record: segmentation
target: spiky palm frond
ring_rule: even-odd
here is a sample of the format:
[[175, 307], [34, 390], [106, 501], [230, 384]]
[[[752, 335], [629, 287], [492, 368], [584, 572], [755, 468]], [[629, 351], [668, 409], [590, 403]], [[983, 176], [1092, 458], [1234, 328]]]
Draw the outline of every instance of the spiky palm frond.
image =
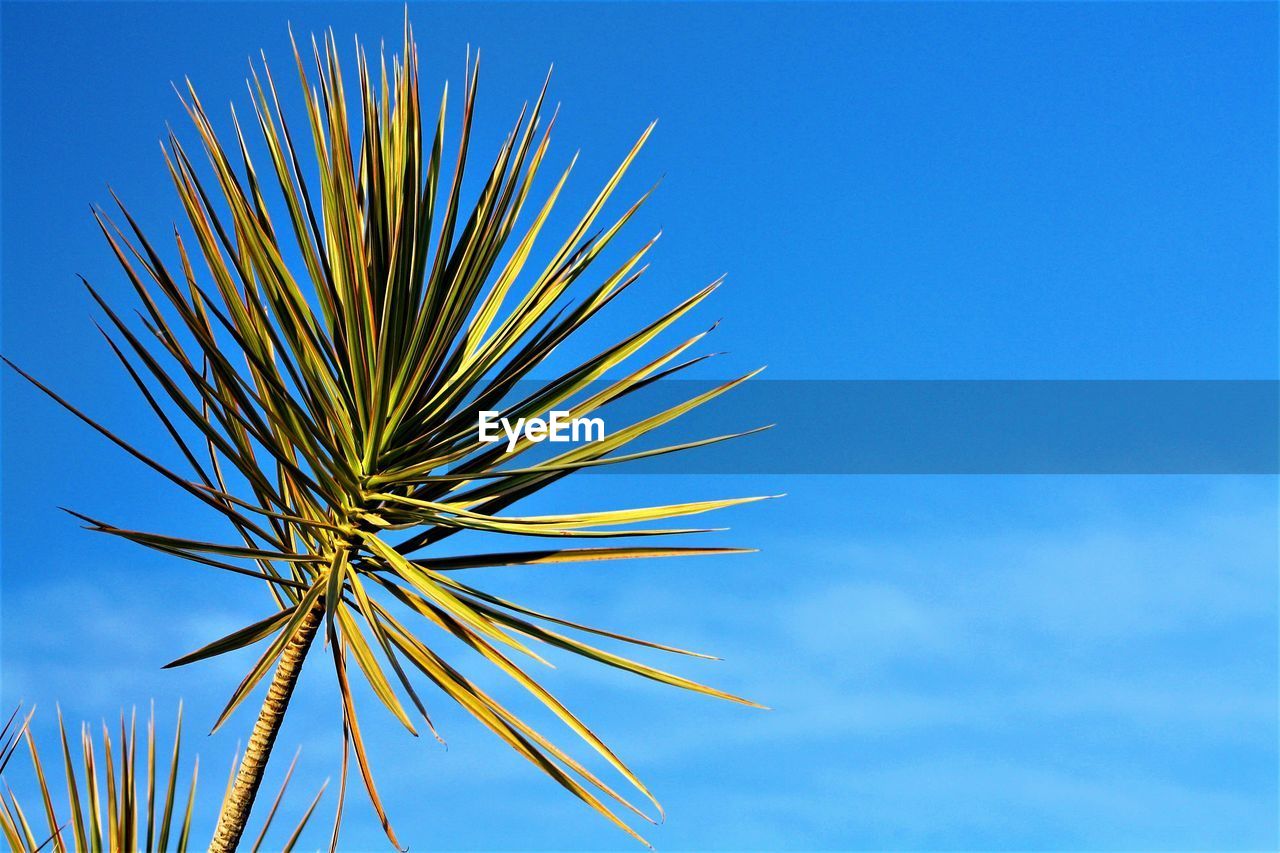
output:
[[191, 468], [186, 474], [164, 466], [24, 374], [114, 443], [228, 520], [242, 541], [229, 545], [126, 529], [76, 513], [92, 529], [265, 583], [275, 606], [256, 621], [173, 662], [187, 664], [259, 643], [266, 646], [217, 719], [219, 727], [281, 660], [288, 644], [324, 632], [341, 688], [345, 736], [389, 839], [396, 841], [375, 787], [350, 688], [349, 659], [392, 715], [416, 735], [415, 715], [435, 732], [410, 672], [416, 670], [553, 779], [641, 841], [605, 800], [653, 820], [580, 762], [529, 726], [432, 649], [418, 625], [431, 624], [463, 642], [528, 690], [656, 807], [654, 796], [602, 740], [516, 663], [540, 643], [667, 684], [746, 704], [754, 703], [597, 647], [583, 633], [684, 655], [693, 653], [568, 621], [504, 600], [458, 578], [473, 567], [738, 553], [744, 549], [713, 547], [583, 547], [432, 557], [422, 551], [465, 529], [564, 539], [695, 533], [695, 528], [634, 529], [629, 524], [688, 516], [760, 499], [733, 498], [632, 509], [531, 516], [502, 515], [504, 509], [575, 471], [689, 449], [748, 434], [744, 432], [633, 452], [632, 443], [754, 376], [748, 374], [548, 459], [520, 464], [532, 443], [486, 445], [477, 434], [477, 412], [493, 409], [514, 420], [559, 409], [579, 418], [702, 359], [681, 359], [706, 333], [694, 335], [614, 374], [717, 289], [715, 282], [527, 394], [515, 392], [567, 340], [641, 277], [651, 239], [585, 287], [577, 304], [565, 304], [570, 287], [585, 279], [649, 193], [602, 226], [599, 218], [652, 130], [646, 129], [544, 266], [532, 266], [533, 249], [572, 169], [572, 161], [524, 227], [516, 227], [547, 154], [553, 120], [545, 116], [546, 85], [500, 146], [473, 206], [465, 209], [461, 192], [469, 158], [480, 60], [468, 60], [457, 155], [449, 168], [444, 154], [447, 87], [431, 130], [421, 116], [417, 51], [407, 24], [402, 57], [374, 69], [359, 51], [354, 123], [332, 34], [313, 46], [313, 72], [293, 45], [317, 178], [310, 178], [264, 57], [249, 86], [268, 165], [260, 171], [233, 110], [234, 141], [224, 146], [190, 82], [181, 98], [198, 131], [216, 183], [210, 191], [181, 142], [171, 132], [163, 149], [191, 234], [175, 234], [176, 265], [167, 261], [118, 199], [122, 228], [99, 209], [97, 222], [142, 304], [138, 330], [85, 281], [108, 320], [102, 333]]
[[[168, 761], [158, 755], [154, 708], [147, 722], [145, 753], [140, 755], [135, 713], [127, 723], [122, 715], [115, 740], [105, 723], [97, 746], [90, 726], [81, 726], [79, 763], [74, 755], [60, 711], [58, 715], [62, 769], [66, 791], [65, 811], [60, 806], [55, 771], [47, 771], [29, 725], [34, 707], [18, 727], [13, 725], [20, 709], [16, 709], [0, 734], [0, 773], [21, 741], [26, 741], [34, 783], [39, 787], [39, 802], [25, 807], [6, 781], [0, 796], [0, 834], [13, 852], [30, 853], [40, 850], [83, 853], [109, 851], [182, 851], [189, 850], [200, 758], [196, 757], [189, 772], [182, 768], [182, 709], [180, 704]], [[289, 786], [297, 759], [295, 755], [251, 849], [257, 853], [269, 832]], [[276, 849], [292, 851], [324, 792], [327, 783], [316, 793], [303, 815]]]

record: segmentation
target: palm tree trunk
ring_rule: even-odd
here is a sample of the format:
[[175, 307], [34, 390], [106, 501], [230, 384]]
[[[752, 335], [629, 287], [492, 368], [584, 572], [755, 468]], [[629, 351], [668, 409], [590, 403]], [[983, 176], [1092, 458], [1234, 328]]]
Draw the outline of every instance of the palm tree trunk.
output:
[[246, 749], [233, 786], [223, 806], [210, 847], [212, 853], [229, 853], [237, 848], [243, 833], [277, 735], [299, 675], [305, 655], [317, 632], [325, 611], [323, 600], [317, 602], [299, 624], [296, 632], [284, 648]]

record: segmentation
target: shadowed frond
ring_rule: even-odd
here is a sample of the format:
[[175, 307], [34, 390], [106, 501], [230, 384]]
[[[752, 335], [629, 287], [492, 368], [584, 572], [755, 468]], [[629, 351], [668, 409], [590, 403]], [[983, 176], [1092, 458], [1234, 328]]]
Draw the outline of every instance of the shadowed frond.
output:
[[[635, 442], [756, 375], [754, 371], [539, 462], [526, 456], [534, 443], [526, 436], [510, 447], [481, 440], [476, 415], [488, 409], [514, 421], [562, 410], [580, 418], [703, 360], [683, 357], [707, 332], [631, 362], [716, 290], [716, 281], [548, 380], [532, 381], [564, 343], [642, 277], [654, 237], [605, 268], [603, 254], [648, 197], [648, 192], [610, 218], [604, 214], [651, 131], [646, 128], [567, 233], [539, 253], [545, 226], [574, 165], [570, 162], [540, 201], [532, 200], [555, 122], [545, 106], [546, 85], [520, 113], [483, 174], [474, 204], [463, 202], [463, 184], [476, 156], [471, 141], [480, 61], [467, 59], [457, 148], [449, 164], [445, 152], [448, 91], [424, 120], [416, 47], [406, 23], [403, 55], [372, 65], [360, 48], [350, 92], [332, 34], [293, 55], [306, 115], [290, 124], [264, 55], [249, 82], [256, 149], [233, 110], [231, 135], [219, 135], [189, 81], [178, 95], [195, 126], [206, 167], [170, 132], [162, 148], [187, 223], [165, 255], [117, 199], [115, 217], [99, 209], [94, 216], [140, 303], [136, 319], [123, 317], [89, 282], [85, 284], [105, 317], [101, 332], [180, 453], [185, 467], [167, 467], [22, 373], [117, 445], [228, 520], [233, 542], [211, 542], [122, 528], [75, 513], [90, 529], [261, 582], [272, 597], [246, 626], [174, 660], [175, 667], [255, 645], [261, 652], [216, 721], [219, 726], [270, 676], [267, 701], [257, 723], [269, 750], [306, 650], [318, 634], [329, 646], [341, 689], [345, 738], [390, 841], [398, 844], [377, 793], [350, 686], [353, 671], [366, 681], [385, 709], [416, 735], [418, 720], [435, 732], [419, 687], [424, 677], [554, 780], [639, 840], [615, 809], [654, 819], [435, 653], [427, 625], [457, 639], [511, 677], [658, 809], [657, 800], [620, 758], [524, 670], [547, 646], [670, 685], [750, 705], [754, 703], [587, 643], [572, 632], [682, 655], [709, 657], [560, 618], [490, 595], [457, 574], [471, 568], [739, 553], [746, 549], [715, 547], [573, 547], [436, 557], [422, 552], [461, 531], [570, 539], [696, 534], [706, 527], [638, 527], [760, 500], [750, 497], [539, 515], [506, 515], [507, 508], [576, 471], [684, 451], [758, 431], [754, 430], [636, 451]], [[213, 846], [227, 850], [238, 840], [266, 758], [247, 753]]]

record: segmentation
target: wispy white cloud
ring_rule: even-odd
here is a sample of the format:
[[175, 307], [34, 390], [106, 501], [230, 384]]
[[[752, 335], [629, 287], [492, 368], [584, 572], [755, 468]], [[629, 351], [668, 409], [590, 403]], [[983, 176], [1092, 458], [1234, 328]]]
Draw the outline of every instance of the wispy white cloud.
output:
[[[1085, 512], [1079, 494], [1051, 495], [1072, 511], [1048, 524], [983, 522], [872, 540], [827, 527], [780, 536], [763, 554], [722, 562], [709, 572], [690, 561], [660, 561], [635, 570], [613, 566], [484, 573], [483, 582], [550, 611], [727, 656], [721, 663], [665, 659], [677, 671], [767, 702], [776, 710], [756, 713], [553, 655], [558, 670], [531, 669], [650, 779], [676, 820], [651, 834], [665, 849], [925, 849], [984, 848], [1125, 849], [1256, 847], [1274, 840], [1277, 702], [1275, 498], [1266, 488], [1224, 492], [1189, 489], [1177, 502], [1140, 501], [1097, 487]], [[201, 585], [142, 599], [78, 578], [6, 591], [5, 695], [69, 696], [93, 714], [180, 693], [210, 718], [249, 663], [247, 657], [161, 674], [159, 664], [236, 626], [247, 617], [237, 584]], [[388, 803], [404, 835], [474, 848], [619, 848], [619, 840], [466, 716], [429, 691], [424, 694], [449, 745], [407, 738], [369, 696], [363, 720]], [[318, 660], [307, 669], [284, 742], [302, 742], [312, 772], [337, 771], [336, 716], [327, 664]], [[472, 663], [467, 670], [568, 745], [573, 739], [500, 676]], [[377, 832], [353, 787], [351, 843], [378, 846]], [[176, 608], [180, 596], [216, 587], [218, 597]], [[231, 751], [238, 730], [203, 749]], [[493, 819], [476, 823], [479, 802]]]

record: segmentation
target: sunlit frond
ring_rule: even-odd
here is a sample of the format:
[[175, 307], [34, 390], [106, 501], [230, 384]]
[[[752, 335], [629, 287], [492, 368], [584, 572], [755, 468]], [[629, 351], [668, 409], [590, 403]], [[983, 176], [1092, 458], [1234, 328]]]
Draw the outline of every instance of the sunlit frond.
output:
[[[147, 719], [145, 745], [138, 738], [136, 713], [120, 720], [116, 735], [104, 724], [96, 740], [92, 727], [82, 724], [77, 750], [73, 748], [59, 710], [60, 769], [45, 763], [29, 724], [35, 708], [17, 725], [18, 709], [0, 733], [0, 773], [4, 770], [18, 743], [25, 740], [30, 761], [30, 773], [39, 797], [18, 797], [6, 782], [0, 796], [0, 832], [11, 850], [23, 853], [45, 850], [81, 853], [109, 851], [182, 851], [193, 849], [190, 839], [199, 771], [199, 757], [190, 762], [190, 770], [183, 768], [182, 709], [179, 705], [173, 741], [166, 760], [157, 739], [154, 712]], [[269, 834], [287, 792], [297, 759], [296, 755], [257, 834], [252, 850], [257, 851]], [[292, 849], [324, 793], [327, 783], [320, 788], [301, 817], [272, 849]], [[60, 773], [66, 796], [58, 790]]]

